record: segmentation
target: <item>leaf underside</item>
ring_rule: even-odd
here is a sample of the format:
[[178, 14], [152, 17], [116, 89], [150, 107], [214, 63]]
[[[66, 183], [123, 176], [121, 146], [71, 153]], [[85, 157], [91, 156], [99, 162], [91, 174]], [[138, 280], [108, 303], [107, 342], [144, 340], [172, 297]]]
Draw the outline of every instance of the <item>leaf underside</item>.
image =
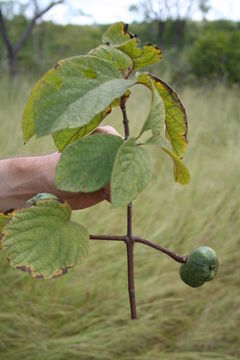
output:
[[138, 75], [138, 82], [141, 84], [145, 85], [149, 88], [152, 93], [152, 98], [151, 109], [147, 118], [139, 135], [140, 137], [145, 131], [150, 130], [152, 131], [152, 135], [155, 136], [164, 137], [165, 121], [166, 116], [165, 113], [165, 107], [162, 98], [159, 94], [155, 85], [151, 78], [145, 73]]
[[110, 183], [111, 176], [113, 165], [117, 151], [123, 142], [122, 138], [118, 136], [106, 134], [94, 134], [94, 135], [83, 138], [68, 146], [63, 152], [62, 157], [57, 166], [56, 175], [56, 184], [59, 189], [74, 192], [92, 192], [100, 189]]
[[114, 100], [127, 92], [129, 88], [136, 83], [135, 79], [128, 80], [124, 79], [121, 73], [108, 61], [98, 58], [95, 56], [88, 55], [86, 56], [78, 56], [59, 61], [56, 67], [48, 71], [38, 82], [35, 86], [30, 96], [23, 115], [23, 121], [22, 125], [24, 138], [25, 143], [35, 132], [38, 137], [47, 135], [66, 128], [75, 129], [87, 125], [99, 114], [105, 111]]
[[[58, 131], [53, 134], [52, 135], [53, 139], [58, 150], [62, 152], [65, 148], [68, 145], [74, 142], [79, 139], [80, 139], [94, 131], [100, 124], [106, 116], [110, 114], [112, 110], [112, 107], [116, 107], [120, 106], [120, 98], [116, 98], [105, 111], [97, 115], [86, 125], [82, 127], [79, 127], [75, 129], [65, 129]], [[127, 101], [130, 96], [130, 91], [128, 91], [124, 94], [125, 96], [125, 101]]]
[[[149, 73], [143, 73], [138, 76], [139, 83], [148, 86], [152, 91], [153, 95], [152, 108], [148, 118], [141, 132], [142, 133], [146, 130], [151, 129], [154, 136], [157, 135], [164, 136], [162, 128], [163, 118], [165, 115], [165, 134], [172, 147], [174, 153], [181, 159], [188, 143], [187, 137], [188, 127], [186, 111], [176, 92], [164, 81]], [[165, 112], [161, 109], [159, 101], [161, 100], [164, 104]], [[160, 111], [158, 117], [156, 109]]]
[[18, 269], [29, 272], [32, 277], [46, 279], [50, 279], [65, 274], [68, 269], [81, 262], [82, 258], [88, 255], [88, 250], [89, 236], [86, 229], [81, 225], [71, 221], [71, 209], [67, 203], [60, 200], [51, 199], [47, 200], [39, 200], [31, 207], [13, 212], [8, 223], [4, 228], [1, 240], [2, 248], [6, 251], [10, 265]]
[[69, 129], [69, 128], [58, 131], [53, 134], [52, 135], [55, 144], [59, 151], [63, 151], [66, 146], [87, 135], [96, 129], [101, 122], [111, 111], [111, 107], [109, 107], [106, 111], [99, 114], [94, 117], [90, 122], [90, 123], [82, 127], [80, 127], [73, 129]]
[[152, 166], [151, 157], [149, 153], [142, 147], [136, 146], [134, 137], [123, 143], [117, 153], [113, 168], [111, 182], [111, 202], [113, 207], [118, 207], [126, 205], [130, 202], [137, 197], [137, 196], [147, 185], [151, 179], [152, 171]]

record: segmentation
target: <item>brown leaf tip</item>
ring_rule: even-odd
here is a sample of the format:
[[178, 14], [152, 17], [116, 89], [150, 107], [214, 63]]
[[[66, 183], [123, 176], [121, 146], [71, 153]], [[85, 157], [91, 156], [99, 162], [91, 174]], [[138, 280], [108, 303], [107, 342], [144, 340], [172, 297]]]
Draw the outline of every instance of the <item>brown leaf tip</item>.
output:
[[137, 38], [137, 34], [133, 34], [128, 31], [128, 26], [130, 26], [126, 23], [124, 23], [123, 26], [124, 35], [127, 34], [129, 35], [130, 39]]

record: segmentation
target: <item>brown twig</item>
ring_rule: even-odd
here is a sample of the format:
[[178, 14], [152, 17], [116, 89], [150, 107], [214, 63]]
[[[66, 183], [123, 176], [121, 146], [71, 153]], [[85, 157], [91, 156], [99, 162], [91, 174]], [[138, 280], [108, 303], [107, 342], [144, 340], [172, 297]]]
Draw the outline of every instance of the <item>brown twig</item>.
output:
[[120, 107], [122, 112], [123, 118], [123, 122], [125, 134], [125, 139], [126, 141], [129, 137], [129, 122], [127, 116], [125, 103], [126, 101], [124, 94], [121, 98], [120, 103]]
[[186, 263], [187, 259], [187, 256], [181, 256], [173, 252], [168, 249], [164, 248], [161, 246], [148, 240], [138, 237], [134, 236], [133, 238], [134, 242], [140, 243], [151, 247], [160, 251], [164, 253], [173, 259], [177, 262], [182, 263]]
[[90, 235], [90, 239], [93, 240], [106, 240], [123, 241], [127, 241], [127, 236], [122, 236], [106, 235]]
[[[127, 249], [127, 253], [128, 275], [128, 287], [129, 297], [131, 312], [131, 316], [132, 320], [137, 318], [136, 303], [135, 295], [134, 274], [134, 241], [132, 235], [132, 202], [128, 204], [127, 211], [127, 240], [125, 241]], [[123, 121], [125, 136], [125, 141], [129, 138], [130, 134], [129, 127], [129, 122], [127, 116], [125, 103], [126, 101], [125, 96], [124, 94], [121, 98], [120, 105], [123, 117]]]
[[[187, 259], [187, 256], [182, 256], [175, 253], [161, 246], [160, 245], [143, 238], [135, 236], [131, 236], [134, 243], [140, 243], [158, 250], [167, 255], [177, 262], [180, 263], [186, 263]], [[127, 240], [127, 236], [123, 236], [105, 235], [90, 235], [90, 239], [93, 240], [107, 240], [122, 241], [126, 242]]]

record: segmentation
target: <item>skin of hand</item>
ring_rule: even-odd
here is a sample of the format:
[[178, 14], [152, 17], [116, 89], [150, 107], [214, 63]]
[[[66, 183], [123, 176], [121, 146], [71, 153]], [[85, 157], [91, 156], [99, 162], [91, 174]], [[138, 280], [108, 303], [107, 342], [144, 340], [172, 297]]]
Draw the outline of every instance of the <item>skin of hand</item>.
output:
[[[4, 212], [10, 209], [22, 208], [27, 200], [38, 193], [44, 192], [47, 193], [51, 193], [62, 199], [66, 200], [74, 210], [86, 208], [96, 204], [104, 200], [110, 201], [110, 189], [109, 185], [97, 191], [90, 193], [74, 193], [58, 190], [55, 184], [56, 166], [61, 157], [60, 153], [56, 152], [47, 155], [27, 157], [20, 157], [0, 160], [0, 211]], [[121, 136], [112, 126], [103, 126], [97, 128], [94, 133], [103, 133]]]

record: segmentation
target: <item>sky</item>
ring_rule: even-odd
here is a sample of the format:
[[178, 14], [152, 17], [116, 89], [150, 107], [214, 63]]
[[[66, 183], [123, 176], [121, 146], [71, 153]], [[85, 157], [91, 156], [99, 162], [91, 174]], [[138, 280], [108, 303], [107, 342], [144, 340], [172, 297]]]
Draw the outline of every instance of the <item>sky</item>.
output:
[[[141, 16], [129, 11], [129, 6], [133, 4], [138, 4], [142, 1], [134, 0], [89, 0], [85, 1], [81, 0], [65, 0], [66, 4], [57, 5], [43, 17], [44, 19], [53, 21], [57, 23], [64, 24], [70, 23], [75, 24], [111, 23], [119, 21], [123, 21], [126, 23], [130, 23], [135, 20], [141, 20]], [[240, 21], [240, 0], [211, 0], [210, 2], [212, 7], [207, 16], [208, 21], [219, 18], [225, 18]], [[193, 17], [194, 19], [199, 20], [201, 19], [201, 13], [196, 12]], [[47, 0], [38, 0], [41, 7], [50, 2]], [[81, 10], [86, 14], [90, 16], [81, 16]]]

